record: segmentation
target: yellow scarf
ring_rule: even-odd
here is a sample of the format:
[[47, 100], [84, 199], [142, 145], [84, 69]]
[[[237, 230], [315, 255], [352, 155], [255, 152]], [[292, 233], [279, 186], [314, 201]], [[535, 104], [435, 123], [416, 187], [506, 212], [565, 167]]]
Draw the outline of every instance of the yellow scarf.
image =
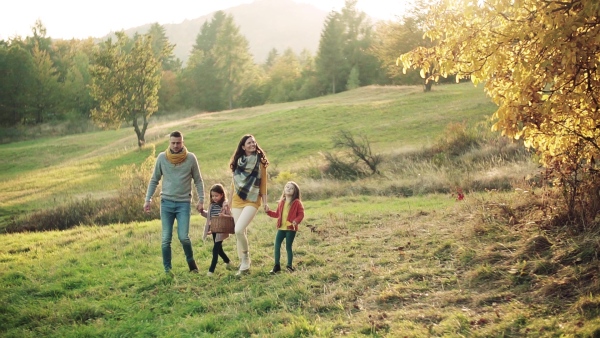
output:
[[184, 162], [187, 156], [187, 148], [184, 146], [182, 149], [182, 151], [176, 154], [173, 154], [169, 146], [165, 152], [166, 156], [170, 163], [171, 163], [176, 165], [181, 163]]

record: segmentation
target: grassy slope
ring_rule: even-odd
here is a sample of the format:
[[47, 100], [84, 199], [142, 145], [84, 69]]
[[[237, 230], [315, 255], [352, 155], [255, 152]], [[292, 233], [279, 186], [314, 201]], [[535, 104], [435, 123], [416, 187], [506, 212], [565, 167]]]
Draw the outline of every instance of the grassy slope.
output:
[[[273, 221], [260, 212], [249, 230], [253, 265], [251, 274], [239, 279], [219, 265], [213, 278], [187, 273], [180, 244], [173, 242], [175, 276], [167, 277], [161, 271], [159, 221], [101, 227], [83, 227], [61, 232], [1, 235], [0, 254], [0, 335], [9, 337], [154, 336], [216, 336], [239, 337], [255, 335], [280, 337], [362, 335], [398, 337], [445, 336], [565, 336], [590, 334], [600, 323], [592, 310], [598, 296], [591, 295], [592, 311], [580, 311], [582, 303], [565, 303], [559, 298], [546, 301], [533, 286], [562, 284], [524, 278], [512, 269], [525, 270], [522, 256], [516, 255], [520, 238], [529, 236], [525, 227], [507, 227], [495, 220], [497, 212], [478, 205], [508, 205], [514, 200], [535, 198], [512, 193], [468, 195], [465, 203], [456, 203], [451, 196], [435, 195], [402, 199], [367, 196], [305, 201], [307, 217], [295, 243], [297, 273], [269, 276], [272, 261]], [[450, 121], [479, 118], [493, 110], [481, 92], [467, 85], [436, 88], [436, 92], [424, 96], [418, 88], [369, 88], [313, 100], [197, 116], [152, 127], [148, 140], [157, 139], [157, 149], [165, 148], [164, 134], [175, 128], [184, 131], [188, 147], [199, 154], [205, 176], [218, 177], [240, 135], [251, 131], [281, 169], [292, 170], [298, 157], [317, 156], [317, 151], [328, 150], [331, 132], [342, 128], [366, 134], [380, 152], [394, 152], [397, 148], [418, 147], [432, 141]], [[0, 165], [0, 206], [9, 210], [32, 208], [41, 204], [42, 193], [47, 199], [76, 192], [107, 193], [117, 182], [112, 171], [117, 165], [140, 162], [150, 151], [136, 152], [130, 129], [0, 146], [0, 154], [12, 159]], [[202, 272], [208, 268], [212, 243], [200, 241], [202, 219], [194, 214], [191, 234], [197, 259]], [[236, 263], [235, 242], [231, 237], [225, 243], [225, 250]]]
[[[267, 152], [274, 168], [292, 171], [299, 166], [298, 159], [320, 158], [319, 152], [331, 150], [331, 136], [340, 129], [367, 136], [376, 152], [387, 152], [402, 148], [418, 147], [432, 143], [450, 121], [478, 120], [494, 111], [494, 107], [479, 88], [475, 88], [470, 84], [437, 87], [433, 93], [424, 94], [419, 87], [365, 87], [351, 92], [303, 101], [216, 113], [197, 115], [183, 119], [152, 124], [146, 134], [147, 143], [156, 143], [157, 152], [167, 148], [167, 133], [176, 129], [183, 131], [188, 149], [196, 153], [199, 159], [205, 180], [211, 182], [220, 179], [227, 170], [229, 158], [240, 137], [251, 132]], [[90, 194], [102, 196], [117, 188], [118, 183], [114, 169], [123, 164], [139, 163], [151, 153], [151, 149], [137, 150], [135, 135], [129, 127], [116, 131], [109, 131], [0, 145], [0, 157], [9, 160], [0, 162], [0, 218], [23, 211], [49, 207], [69, 198]]]

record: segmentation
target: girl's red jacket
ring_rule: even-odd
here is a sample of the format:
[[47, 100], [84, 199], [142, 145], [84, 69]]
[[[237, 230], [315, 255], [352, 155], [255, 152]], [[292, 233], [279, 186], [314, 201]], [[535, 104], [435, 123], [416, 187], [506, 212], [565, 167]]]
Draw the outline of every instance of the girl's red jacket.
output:
[[[299, 199], [295, 199], [291, 204], [289, 212], [287, 216], [287, 221], [291, 223], [296, 222], [296, 226], [290, 225], [287, 226], [287, 230], [298, 231], [298, 224], [303, 220], [304, 216], [304, 208], [302, 203]], [[275, 211], [270, 210], [266, 213], [273, 218], [277, 218], [277, 229], [281, 228], [283, 222], [281, 217], [283, 209], [285, 204], [285, 200], [281, 200], [278, 204], [277, 210]]]

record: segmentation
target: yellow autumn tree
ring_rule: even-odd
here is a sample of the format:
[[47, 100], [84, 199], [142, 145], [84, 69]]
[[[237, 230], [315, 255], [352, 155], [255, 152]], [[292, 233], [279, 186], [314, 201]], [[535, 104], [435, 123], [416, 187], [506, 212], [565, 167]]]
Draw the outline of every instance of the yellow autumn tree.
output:
[[[485, 90], [498, 106], [494, 116], [494, 129], [514, 138], [522, 138], [526, 145], [536, 150], [545, 166], [559, 170], [562, 174], [560, 182], [570, 190], [569, 210], [573, 212], [582, 189], [588, 192], [588, 202], [598, 204], [598, 187], [595, 162], [600, 156], [600, 1], [579, 0], [438, 0], [431, 4], [425, 25], [425, 37], [432, 40], [433, 47], [416, 49], [401, 55], [397, 61], [404, 69], [417, 68], [432, 81], [449, 74], [456, 74], [457, 78], [470, 78], [475, 84], [483, 83]], [[585, 208], [590, 206], [579, 203], [579, 207]]]

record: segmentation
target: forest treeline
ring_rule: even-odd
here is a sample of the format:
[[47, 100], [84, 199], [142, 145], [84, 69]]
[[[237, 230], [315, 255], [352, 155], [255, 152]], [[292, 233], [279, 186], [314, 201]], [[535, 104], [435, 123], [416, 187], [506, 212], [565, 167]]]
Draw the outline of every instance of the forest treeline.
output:
[[10, 140], [16, 126], [30, 126], [55, 121], [93, 122], [103, 128], [118, 127], [124, 123], [134, 126], [140, 145], [144, 143], [144, 134], [151, 115], [158, 112], [162, 115], [185, 110], [213, 111], [306, 99], [375, 84], [420, 84], [424, 81], [414, 70], [404, 75], [396, 64], [398, 55], [426, 43], [418, 24], [420, 19], [414, 14], [396, 22], [370, 23], [365, 13], [356, 9], [356, 0], [349, 0], [339, 12], [332, 11], [324, 22], [316, 56], [306, 49], [298, 54], [291, 49], [280, 51], [272, 49], [263, 64], [257, 64], [250, 53], [248, 40], [242, 35], [232, 16], [219, 10], [200, 28], [188, 60], [185, 65], [173, 55], [173, 46], [166, 36], [164, 27], [155, 22], [146, 34], [129, 37], [122, 32], [116, 34], [116, 38], [96, 43], [91, 39], [54, 40], [46, 34], [46, 29], [41, 21], [35, 21], [31, 36], [0, 40], [0, 125], [6, 138], [2, 142]]

